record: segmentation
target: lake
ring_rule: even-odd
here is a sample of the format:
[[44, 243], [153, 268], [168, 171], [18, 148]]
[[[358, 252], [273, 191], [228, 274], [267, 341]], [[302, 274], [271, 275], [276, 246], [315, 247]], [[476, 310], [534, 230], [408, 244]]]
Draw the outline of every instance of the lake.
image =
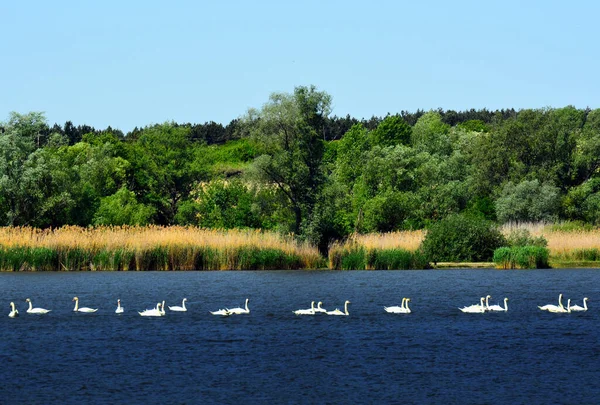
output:
[[[78, 273], [0, 273], [3, 312], [0, 317], [0, 402], [8, 404], [141, 403], [149, 404], [244, 403], [447, 403], [470, 404], [497, 403], [513, 404], [596, 403], [600, 394], [600, 271], [590, 269], [506, 271], [486, 270], [377, 271], [132, 272]], [[556, 314], [540, 311], [536, 305], [556, 304], [560, 292], [580, 306], [584, 296], [589, 298], [589, 312]], [[457, 307], [474, 304], [489, 293], [494, 304], [508, 297], [508, 313], [463, 314]], [[326, 309], [343, 308], [344, 300], [351, 300], [348, 317], [293, 315], [292, 310], [310, 307], [311, 300], [321, 301]], [[179, 305], [186, 296], [188, 311], [157, 318], [140, 317], [137, 313], [165, 299], [167, 305]], [[226, 317], [211, 316], [208, 311], [241, 306], [248, 297], [251, 314]], [[387, 314], [382, 307], [400, 304], [403, 297], [411, 297], [411, 314]], [[25, 298], [31, 298], [34, 306], [53, 309], [48, 315], [27, 315]], [[95, 314], [73, 313], [73, 296], [80, 297], [80, 306], [100, 308]], [[9, 302], [16, 303], [20, 316], [11, 320]], [[126, 311], [121, 315], [114, 314], [118, 297]]]

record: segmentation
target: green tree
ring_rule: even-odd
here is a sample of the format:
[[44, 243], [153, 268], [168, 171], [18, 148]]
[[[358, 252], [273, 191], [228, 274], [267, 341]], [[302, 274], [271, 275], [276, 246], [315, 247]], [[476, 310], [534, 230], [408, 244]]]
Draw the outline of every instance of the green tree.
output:
[[559, 188], [547, 183], [541, 184], [538, 180], [526, 181], [516, 184], [509, 182], [504, 186], [501, 197], [497, 198], [496, 203], [496, 211], [498, 219], [500, 223], [513, 222], [532, 222], [543, 221], [550, 222], [556, 220], [560, 206]]
[[294, 215], [293, 233], [300, 233], [303, 219], [311, 212], [323, 180], [323, 175], [321, 166], [323, 154], [323, 134], [325, 119], [330, 111], [331, 98], [326, 92], [320, 92], [313, 86], [307, 87], [296, 87], [293, 94], [274, 93], [260, 111], [250, 110], [244, 121], [251, 135], [258, 143], [265, 153], [254, 160], [254, 168], [259, 180], [273, 185], [285, 196], [287, 203]]
[[388, 146], [394, 146], [400, 144], [406, 145], [410, 144], [412, 129], [401, 116], [397, 115], [387, 116], [377, 127], [372, 133], [373, 141], [373, 145]]
[[133, 192], [124, 187], [122, 187], [113, 195], [102, 198], [98, 209], [93, 220], [94, 225], [145, 225], [151, 222], [151, 219], [156, 210], [152, 207], [138, 202]]

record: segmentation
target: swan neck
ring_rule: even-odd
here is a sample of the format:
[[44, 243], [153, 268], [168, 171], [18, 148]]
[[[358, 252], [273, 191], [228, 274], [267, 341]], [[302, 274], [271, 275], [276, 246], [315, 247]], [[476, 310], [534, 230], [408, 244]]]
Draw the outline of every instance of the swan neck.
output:
[[29, 309], [27, 310], [31, 311], [33, 309], [32, 304], [31, 300], [30, 302], [29, 300]]

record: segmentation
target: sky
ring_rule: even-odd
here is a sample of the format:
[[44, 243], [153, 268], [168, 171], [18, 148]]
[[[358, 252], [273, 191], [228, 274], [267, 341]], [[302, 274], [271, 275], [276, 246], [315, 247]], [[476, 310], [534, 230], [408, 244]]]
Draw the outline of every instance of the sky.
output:
[[250, 108], [261, 108], [273, 92], [292, 93], [295, 87], [313, 85], [332, 96], [332, 115], [360, 118], [441, 108], [447, 110], [563, 107], [600, 108], [600, 23], [600, 2], [590, 1], [356, 1], [352, 0], [260, 1], [89, 1], [22, 1], [0, 2], [0, 121], [7, 120], [10, 112], [44, 111], [49, 124], [70, 122], [102, 129], [108, 126], [125, 131], [167, 121], [199, 123], [213, 121], [225, 124], [243, 115]]

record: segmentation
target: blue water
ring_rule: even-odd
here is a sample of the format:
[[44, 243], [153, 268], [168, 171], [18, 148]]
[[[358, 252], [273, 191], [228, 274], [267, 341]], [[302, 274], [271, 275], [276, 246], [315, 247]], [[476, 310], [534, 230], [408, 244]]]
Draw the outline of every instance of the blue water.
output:
[[[1, 308], [0, 325], [0, 402], [4, 404], [139, 403], [151, 404], [240, 403], [405, 403], [510, 404], [597, 403], [600, 396], [600, 270], [499, 271], [495, 270], [445, 270], [441, 271], [347, 272], [320, 271], [242, 272], [0, 273]], [[584, 296], [589, 297], [589, 312], [554, 315], [538, 310], [536, 306], [556, 302], [560, 292], [580, 305]], [[490, 293], [494, 304], [509, 296], [508, 313], [462, 314], [456, 307], [478, 303], [479, 297]], [[311, 300], [322, 301], [326, 309], [342, 308], [348, 298], [350, 317], [314, 316], [298, 317], [291, 313], [296, 309], [309, 307]], [[170, 313], [160, 318], [143, 318], [136, 313], [165, 299], [168, 305], [181, 305], [181, 298], [188, 297], [187, 313]], [[227, 317], [211, 316], [209, 310], [243, 305], [245, 298], [250, 298], [250, 314]], [[399, 305], [403, 296], [411, 298], [412, 315], [386, 314], [382, 306]], [[27, 315], [25, 299], [31, 297], [34, 306], [52, 309], [46, 316]], [[82, 306], [101, 308], [94, 314], [74, 313], [72, 298], [77, 295]], [[16, 302], [21, 317], [8, 318], [10, 300]], [[126, 313], [115, 315], [116, 299], [120, 297]]]

